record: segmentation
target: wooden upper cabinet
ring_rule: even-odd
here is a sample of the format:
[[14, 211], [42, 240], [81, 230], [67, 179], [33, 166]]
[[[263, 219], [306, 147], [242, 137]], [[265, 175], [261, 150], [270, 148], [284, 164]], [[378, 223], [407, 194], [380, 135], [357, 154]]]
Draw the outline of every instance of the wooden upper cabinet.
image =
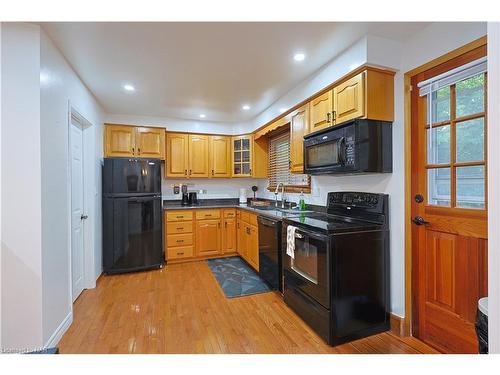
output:
[[292, 173], [303, 173], [304, 162], [303, 145], [303, 137], [308, 133], [309, 115], [309, 102], [291, 114], [290, 131], [290, 168]]
[[333, 115], [333, 121], [337, 124], [339, 124], [352, 119], [365, 117], [365, 72], [362, 72], [335, 87], [333, 91], [333, 106], [334, 110]]
[[136, 136], [135, 127], [131, 126], [117, 125], [111, 125], [105, 124], [105, 138], [104, 145], [105, 143], [104, 157], [130, 157], [135, 156], [136, 151], [135, 144], [135, 138]]
[[121, 125], [105, 124], [105, 139], [104, 143], [105, 147], [104, 154], [105, 157], [130, 157], [153, 158], [165, 159], [165, 128], [140, 127], [125, 125]]
[[210, 136], [210, 149], [209, 153], [210, 157], [210, 177], [231, 177], [231, 137], [223, 136]]
[[167, 133], [166, 138], [167, 142], [166, 151], [167, 149], [166, 168], [166, 175], [169, 177], [188, 177], [188, 134], [171, 133]]
[[192, 178], [205, 177], [209, 177], [209, 136], [204, 135], [190, 134], [189, 137], [189, 170], [188, 175]]
[[231, 146], [232, 154], [231, 158], [232, 162], [232, 177], [252, 177], [252, 149], [253, 139], [252, 135], [244, 135], [240, 136], [232, 137], [232, 144]]
[[315, 98], [310, 101], [310, 111], [309, 132], [314, 132], [330, 126], [332, 125], [333, 96], [333, 92], [334, 91], [330, 90]]
[[156, 158], [165, 159], [165, 130], [161, 128], [137, 127], [136, 130], [136, 140], [137, 152], [138, 156], [146, 158]]

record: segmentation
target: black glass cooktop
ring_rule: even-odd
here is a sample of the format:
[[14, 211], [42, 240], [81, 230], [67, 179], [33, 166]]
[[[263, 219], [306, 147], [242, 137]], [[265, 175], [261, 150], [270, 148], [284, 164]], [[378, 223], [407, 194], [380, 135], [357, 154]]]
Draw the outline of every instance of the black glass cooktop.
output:
[[374, 230], [381, 229], [383, 225], [366, 221], [322, 213], [313, 213], [292, 217], [288, 217], [284, 219], [284, 222], [292, 225], [301, 226], [306, 226], [316, 230], [320, 230], [324, 232], [331, 233], [331, 232], [336, 233], [352, 231], [367, 230]]

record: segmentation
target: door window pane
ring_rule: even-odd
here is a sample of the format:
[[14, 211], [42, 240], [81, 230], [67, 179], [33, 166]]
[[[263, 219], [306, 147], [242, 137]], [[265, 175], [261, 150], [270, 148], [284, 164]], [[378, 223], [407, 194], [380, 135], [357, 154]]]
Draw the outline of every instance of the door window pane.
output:
[[473, 114], [479, 113], [484, 111], [484, 73], [479, 75], [475, 76], [459, 82], [456, 85], [456, 118]]
[[456, 172], [456, 191], [457, 199], [456, 206], [463, 208], [474, 208], [481, 209], [485, 208], [485, 175], [484, 177], [485, 170], [484, 166], [473, 166], [469, 167], [457, 167]]
[[481, 161], [484, 160], [484, 118], [480, 118], [472, 120], [456, 123], [456, 158], [457, 162]]
[[432, 104], [430, 108], [432, 110], [428, 110], [428, 123], [430, 123], [431, 112], [432, 114], [432, 123], [436, 123], [450, 120], [450, 87], [448, 86], [432, 92]]
[[450, 188], [451, 184], [450, 173], [450, 168], [434, 168], [432, 169], [428, 169], [428, 202], [432, 205], [445, 206], [449, 207], [451, 200]]
[[428, 154], [427, 159], [428, 164], [446, 164], [450, 162], [450, 125], [433, 128], [427, 130], [427, 146]]

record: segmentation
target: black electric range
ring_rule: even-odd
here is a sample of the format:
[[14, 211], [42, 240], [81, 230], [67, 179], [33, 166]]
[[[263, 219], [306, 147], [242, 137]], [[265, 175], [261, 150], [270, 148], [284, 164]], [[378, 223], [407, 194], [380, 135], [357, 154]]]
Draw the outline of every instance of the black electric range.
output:
[[[328, 194], [326, 212], [322, 213], [317, 212], [283, 219], [282, 242], [284, 286], [284, 301], [326, 341], [331, 345], [340, 344], [389, 329], [389, 238], [388, 195], [358, 192], [333, 192]], [[288, 248], [287, 234], [290, 229], [294, 239], [292, 249]]]

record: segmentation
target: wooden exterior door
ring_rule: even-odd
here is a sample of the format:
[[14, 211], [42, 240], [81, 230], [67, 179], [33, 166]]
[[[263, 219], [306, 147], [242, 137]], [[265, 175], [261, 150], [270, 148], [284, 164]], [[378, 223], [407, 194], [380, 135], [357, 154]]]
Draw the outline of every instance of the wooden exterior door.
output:
[[331, 90], [311, 100], [310, 105], [310, 111], [309, 132], [314, 132], [330, 126], [333, 124], [332, 121], [333, 99], [332, 101], [333, 91]]
[[167, 133], [166, 140], [167, 138], [167, 146], [166, 173], [168, 177], [188, 177], [188, 134]]
[[487, 294], [487, 233], [486, 168], [486, 83], [487, 73], [481, 73], [442, 87], [425, 95], [418, 87], [418, 83], [450, 71], [486, 55], [485, 46], [412, 77], [411, 107], [412, 111], [411, 133], [412, 153], [412, 248], [413, 334], [427, 343], [444, 352], [459, 353], [478, 353], [478, 346], [474, 326], [478, 300]]
[[209, 137], [204, 135], [198, 135], [194, 134], [189, 136], [189, 170], [188, 174], [190, 178], [209, 177]]
[[145, 158], [154, 158], [165, 159], [165, 133], [164, 129], [160, 128], [138, 127], [136, 130], [136, 144], [137, 148], [138, 156]]
[[303, 145], [303, 137], [308, 133], [309, 111], [309, 104], [306, 104], [291, 115], [291, 123], [290, 128], [291, 132], [290, 137], [290, 169], [292, 173], [303, 173], [304, 164]]
[[221, 136], [211, 136], [210, 139], [210, 173], [211, 177], [215, 177], [226, 178], [231, 177], [231, 137]]
[[196, 256], [205, 256], [216, 255], [220, 253], [221, 247], [221, 220], [202, 220], [196, 222], [196, 231], [195, 235], [196, 239]]
[[113, 125], [105, 125], [105, 151], [104, 153], [105, 157], [130, 157], [134, 156], [136, 152], [135, 145], [135, 127], [131, 126]]

